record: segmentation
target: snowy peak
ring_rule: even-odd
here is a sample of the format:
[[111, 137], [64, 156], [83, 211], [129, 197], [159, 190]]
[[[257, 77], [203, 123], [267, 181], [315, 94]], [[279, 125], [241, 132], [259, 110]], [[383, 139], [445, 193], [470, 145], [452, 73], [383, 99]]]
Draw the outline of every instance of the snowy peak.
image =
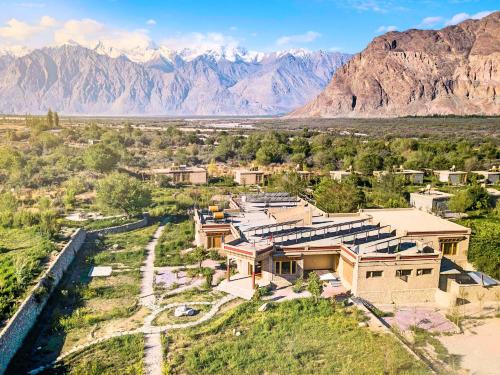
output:
[[285, 113], [302, 105], [316, 96], [327, 85], [336, 69], [349, 60], [350, 56], [336, 53], [317, 53], [300, 50], [287, 51], [281, 58], [277, 58], [277, 53], [266, 54], [248, 51], [239, 47], [230, 47], [172, 50], [163, 46], [148, 45], [122, 49], [100, 42], [90, 49], [75, 43], [35, 50], [21, 57], [1, 57], [0, 62], [0, 91], [3, 95], [0, 104], [0, 113], [44, 113], [50, 107], [64, 114], [127, 115], [171, 115], [180, 116], [203, 115], [268, 115]]

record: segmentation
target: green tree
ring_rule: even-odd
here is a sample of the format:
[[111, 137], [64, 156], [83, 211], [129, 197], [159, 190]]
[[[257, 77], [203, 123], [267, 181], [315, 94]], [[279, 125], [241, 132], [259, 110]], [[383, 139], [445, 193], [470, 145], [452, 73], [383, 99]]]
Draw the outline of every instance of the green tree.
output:
[[16, 198], [11, 192], [7, 192], [0, 195], [0, 225], [7, 227], [11, 227], [13, 224], [14, 216], [18, 208], [18, 203]]
[[374, 204], [387, 208], [408, 207], [408, 203], [405, 197], [405, 184], [404, 177], [391, 173], [386, 173], [381, 176], [373, 185], [372, 199]]
[[57, 112], [54, 112], [53, 118], [54, 126], [55, 128], [59, 128], [59, 116]]
[[89, 146], [85, 151], [83, 157], [84, 163], [86, 167], [92, 170], [104, 173], [113, 170], [116, 166], [120, 159], [120, 155], [116, 153], [113, 149], [101, 143], [97, 143], [99, 144]]
[[382, 157], [378, 154], [373, 152], [373, 150], [367, 150], [360, 152], [356, 157], [354, 161], [354, 165], [356, 170], [364, 174], [368, 175], [372, 174], [374, 170], [381, 170], [383, 166], [383, 161]]
[[284, 191], [289, 193], [293, 196], [299, 196], [304, 193], [307, 186], [306, 182], [304, 181], [296, 171], [292, 171], [285, 173], [283, 173], [277, 176], [274, 187], [279, 191]]
[[317, 273], [313, 271], [309, 273], [308, 278], [308, 282], [307, 289], [311, 294], [314, 299], [315, 302], [317, 303], [323, 291], [323, 286], [321, 281], [320, 278]]
[[193, 259], [198, 262], [199, 268], [203, 267], [202, 266], [202, 262], [207, 258], [208, 254], [208, 253], [205, 248], [199, 246], [195, 248], [191, 253]]
[[47, 124], [49, 128], [53, 128], [54, 126], [54, 114], [50, 108], [49, 109], [47, 113]]
[[147, 207], [151, 205], [152, 199], [150, 189], [140, 181], [125, 174], [114, 172], [99, 181], [97, 188], [97, 200], [98, 204], [107, 209], [120, 211], [124, 213], [128, 216], [139, 214]]
[[350, 181], [340, 182], [332, 180], [328, 178], [324, 178], [317, 187], [314, 193], [314, 198], [318, 206], [322, 209], [328, 212], [353, 212], [364, 206], [365, 201], [365, 196], [362, 190], [357, 187], [354, 183]]
[[500, 221], [498, 219], [491, 221], [485, 221], [481, 220], [476, 223], [472, 222], [465, 224], [472, 228], [472, 234], [468, 254], [468, 258], [478, 270], [484, 272], [492, 277], [496, 279], [500, 279]]
[[467, 188], [458, 192], [452, 197], [450, 199], [448, 206], [452, 211], [459, 212], [464, 212], [472, 210], [479, 210], [488, 208], [490, 204], [489, 196], [487, 190], [483, 187], [477, 184], [473, 184]]

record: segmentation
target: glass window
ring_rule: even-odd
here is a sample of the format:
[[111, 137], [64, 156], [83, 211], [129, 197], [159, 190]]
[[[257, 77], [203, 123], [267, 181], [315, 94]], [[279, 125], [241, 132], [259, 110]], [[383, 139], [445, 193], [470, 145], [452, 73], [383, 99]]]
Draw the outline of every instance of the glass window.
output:
[[456, 255], [457, 253], [458, 246], [458, 242], [441, 242], [440, 244], [440, 248], [441, 252], [445, 255]]
[[285, 262], [281, 262], [281, 273], [284, 274], [290, 274], [291, 272], [291, 266], [290, 262], [284, 261]]
[[383, 271], [367, 271], [366, 274], [366, 278], [368, 278], [381, 277], [383, 273]]
[[297, 271], [297, 265], [296, 261], [276, 261], [275, 264], [275, 273], [278, 274], [295, 274]]
[[403, 269], [401, 270], [396, 270], [396, 276], [399, 277], [406, 276], [410, 276], [412, 272], [412, 270], [410, 269]]
[[431, 268], [428, 268], [424, 269], [417, 269], [417, 276], [424, 275], [428, 275], [432, 274], [432, 270]]

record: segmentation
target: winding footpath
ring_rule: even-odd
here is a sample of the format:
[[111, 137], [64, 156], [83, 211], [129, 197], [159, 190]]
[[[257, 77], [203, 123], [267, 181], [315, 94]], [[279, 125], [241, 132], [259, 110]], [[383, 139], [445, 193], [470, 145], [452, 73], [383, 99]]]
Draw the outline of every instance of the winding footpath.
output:
[[[154, 268], [155, 254], [155, 249], [159, 239], [165, 229], [165, 225], [163, 222], [155, 232], [151, 240], [146, 247], [146, 260], [142, 269], [141, 288], [140, 303], [154, 312], [157, 308], [156, 296], [154, 292], [155, 272]], [[162, 368], [163, 358], [160, 332], [154, 332], [145, 334], [144, 362], [145, 368], [145, 373], [151, 375], [162, 375]]]
[[[146, 261], [141, 269], [142, 273], [141, 284], [140, 304], [150, 309], [151, 313], [144, 318], [143, 326], [135, 330], [119, 331], [93, 340], [81, 345], [75, 347], [68, 351], [61, 354], [53, 362], [29, 371], [30, 375], [38, 374], [44, 370], [52, 367], [69, 356], [95, 345], [114, 338], [130, 335], [139, 334], [144, 334], [145, 338], [144, 358], [145, 374], [150, 375], [162, 375], [163, 351], [161, 340], [161, 333], [171, 330], [193, 327], [212, 319], [223, 305], [237, 298], [231, 295], [227, 295], [219, 300], [212, 302], [178, 302], [160, 306], [154, 292], [155, 271], [154, 267], [155, 253], [155, 248], [166, 225], [162, 224], [156, 231], [151, 240], [146, 247]], [[153, 322], [158, 315], [165, 310], [177, 307], [182, 305], [212, 305], [211, 309], [196, 320], [184, 323], [170, 324], [159, 326], [153, 325]], [[160, 300], [167, 296], [178, 294], [195, 287], [202, 283], [194, 283], [190, 285], [183, 286], [167, 292], [159, 298]]]

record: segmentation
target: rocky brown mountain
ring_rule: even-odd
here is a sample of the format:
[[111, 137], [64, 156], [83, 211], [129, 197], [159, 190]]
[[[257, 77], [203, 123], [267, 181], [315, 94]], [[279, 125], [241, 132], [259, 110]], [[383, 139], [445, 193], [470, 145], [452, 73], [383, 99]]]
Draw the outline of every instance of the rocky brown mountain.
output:
[[326, 89], [313, 101], [291, 113], [289, 117], [390, 117], [414, 115], [420, 116], [431, 115], [500, 115], [500, 100], [498, 96], [500, 89], [500, 12], [496, 12], [480, 20], [468, 20], [456, 25], [437, 30], [418, 30], [414, 29], [403, 32], [390, 32], [374, 39], [365, 50], [353, 57], [346, 65], [338, 69]]

